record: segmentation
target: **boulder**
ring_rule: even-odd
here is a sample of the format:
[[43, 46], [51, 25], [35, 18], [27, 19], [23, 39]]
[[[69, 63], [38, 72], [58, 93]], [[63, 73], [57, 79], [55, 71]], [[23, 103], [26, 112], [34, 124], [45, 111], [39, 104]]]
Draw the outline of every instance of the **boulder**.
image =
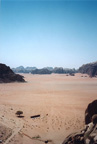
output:
[[96, 114], [97, 114], [97, 100], [95, 100], [89, 104], [88, 105], [85, 111], [85, 124], [89, 124], [91, 122], [92, 118], [93, 115]]
[[80, 132], [73, 133], [66, 137], [66, 138], [63, 142], [62, 144], [84, 144], [84, 134], [81, 130]]

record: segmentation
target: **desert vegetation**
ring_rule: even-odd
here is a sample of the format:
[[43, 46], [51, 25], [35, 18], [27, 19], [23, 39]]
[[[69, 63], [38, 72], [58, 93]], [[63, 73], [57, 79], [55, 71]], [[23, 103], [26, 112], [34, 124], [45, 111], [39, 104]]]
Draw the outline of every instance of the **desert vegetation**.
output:
[[20, 111], [20, 110], [15, 113], [18, 117], [25, 117], [21, 114], [23, 114], [23, 111]]

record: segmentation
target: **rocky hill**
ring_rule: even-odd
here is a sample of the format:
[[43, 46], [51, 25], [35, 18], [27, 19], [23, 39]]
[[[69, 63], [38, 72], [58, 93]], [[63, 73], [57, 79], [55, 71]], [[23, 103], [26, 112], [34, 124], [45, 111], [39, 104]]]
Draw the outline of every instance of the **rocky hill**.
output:
[[20, 67], [12, 68], [12, 70], [16, 73], [26, 73], [39, 74], [49, 74], [53, 73], [60, 74], [70, 74], [78, 72], [76, 71], [78, 70], [66, 68], [60, 67], [54, 67], [56, 68], [50, 67], [46, 67], [39, 69], [35, 67], [28, 67], [24, 68], [23, 66], [18, 66]]
[[30, 73], [35, 74], [49, 74], [53, 73], [60, 74], [66, 74], [67, 73], [71, 75], [77, 72], [75, 69], [64, 69], [61, 67], [50, 68], [46, 67], [48, 68], [36, 69], [31, 71], [33, 72]]
[[76, 71], [73, 67], [73, 69], [60, 67], [55, 67], [52, 72], [54, 73], [61, 74], [70, 74], [78, 72], [77, 71], [77, 69]]
[[0, 83], [6, 83], [18, 81], [19, 82], [25, 82], [24, 78], [22, 78], [24, 77], [18, 74], [16, 74], [9, 68], [11, 67], [4, 65], [6, 64], [1, 64], [0, 62]]
[[95, 77], [97, 74], [97, 62], [93, 62], [95, 63], [89, 63], [81, 66], [78, 71], [81, 73], [85, 73], [89, 75], [91, 77]]
[[31, 72], [33, 74], [51, 74], [53, 72], [51, 71], [46, 68], [41, 68], [43, 69], [36, 69]]
[[53, 69], [53, 73], [57, 73], [61, 74], [64, 73], [64, 69], [61, 67], [56, 67]]
[[31, 73], [31, 71], [36, 69], [36, 67], [28, 67], [24, 68], [23, 66], [18, 66], [20, 67], [12, 68], [12, 70], [16, 73]]

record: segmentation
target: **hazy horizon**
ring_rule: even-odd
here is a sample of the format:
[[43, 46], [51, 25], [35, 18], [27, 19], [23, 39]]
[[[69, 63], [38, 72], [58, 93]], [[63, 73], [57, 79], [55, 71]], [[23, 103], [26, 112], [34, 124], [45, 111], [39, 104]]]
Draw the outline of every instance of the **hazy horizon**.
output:
[[[54, 69], [54, 68], [58, 67], [56, 68], [60, 68], [60, 67], [64, 69], [76, 69], [76, 70], [83, 65], [85, 65], [83, 64], [81, 65], [77, 68], [72, 67], [74, 68], [66, 67], [57, 66], [59, 67], [55, 66], [56, 67], [49, 66], [43, 67], [31, 66], [26, 66], [20, 65], [16, 67], [10, 67], [13, 68], [24, 67], [25, 68], [30, 67], [34, 67], [38, 69], [46, 68], [49, 67], [50, 69], [50, 67]], [[97, 62], [97, 61], [93, 62], [89, 62], [91, 63], [93, 63]], [[89, 64], [90, 63], [86, 63], [84, 64]]]
[[25, 67], [30, 66], [34, 66], [38, 68], [50, 67], [78, 68], [84, 64], [97, 61], [97, 1], [68, 1], [62, 0], [60, 1], [56, 0], [44, 1], [40, 0], [34, 1], [35, 0], [30, 1], [18, 0], [19, 1], [13, 0], [1, 0], [0, 7], [0, 23], [1, 27], [0, 32], [0, 63], [4, 63], [11, 67], [11, 68], [20, 66], [21, 65]]

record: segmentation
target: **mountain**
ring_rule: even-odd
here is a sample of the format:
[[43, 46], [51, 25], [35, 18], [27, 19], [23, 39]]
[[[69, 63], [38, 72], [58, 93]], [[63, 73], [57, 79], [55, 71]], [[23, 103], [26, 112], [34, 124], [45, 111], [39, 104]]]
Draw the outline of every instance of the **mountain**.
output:
[[12, 70], [16, 73], [25, 73], [40, 74], [49, 74], [53, 73], [60, 74], [66, 74], [75, 75], [73, 74], [78, 72], [81, 73], [85, 74], [83, 73], [85, 73], [89, 75], [91, 77], [95, 77], [97, 74], [97, 62], [93, 62], [95, 63], [91, 63], [85, 64], [78, 68], [80, 69], [77, 70], [73, 68], [74, 69], [59, 67], [54, 67], [56, 68], [50, 67], [45, 67], [41, 69], [37, 69], [36, 67], [28, 67], [24, 68], [23, 66], [20, 66], [16, 68], [12, 68]]
[[36, 69], [36, 67], [27, 67], [24, 69], [28, 72], [32, 72], [31, 71]]
[[64, 73], [64, 69], [61, 67], [56, 67], [53, 69], [53, 73], [63, 74]]
[[36, 69], [36, 67], [28, 67], [24, 68], [23, 66], [18, 66], [20, 67], [12, 68], [12, 70], [16, 73], [31, 73], [31, 71]]
[[33, 74], [51, 74], [53, 72], [45, 68], [41, 68], [43, 69], [36, 69], [31, 72]]
[[74, 68], [72, 69], [68, 68], [64, 68], [64, 73], [70, 73], [68, 74], [77, 73], [79, 71]]
[[49, 69], [47, 70], [53, 71], [53, 67], [44, 67], [45, 69]]
[[74, 73], [78, 72], [74, 69], [64, 69], [61, 67], [54, 67], [56, 68], [48, 67], [44, 67], [46, 68], [32, 70], [32, 72], [30, 73], [35, 74], [52, 74], [50, 73], [62, 74], [69, 73], [69, 74], [74, 76]]
[[48, 74], [55, 73], [60, 74], [69, 73], [70, 74], [78, 72], [74, 69], [65, 68], [59, 67], [54, 67], [56, 68], [50, 67], [46, 67], [39, 69], [35, 67], [28, 67], [24, 68], [23, 66], [18, 66], [20, 67], [12, 68], [12, 70], [16, 73], [26, 73], [39, 74]]
[[24, 73], [25, 72], [25, 68], [22, 66], [20, 66], [16, 68], [12, 68], [12, 70], [16, 73], [22, 73], [23, 72]]
[[54, 73], [61, 74], [67, 74], [67, 73], [71, 75], [72, 74], [77, 72], [78, 71], [73, 68], [73, 69], [58, 67], [55, 67], [52, 72]]
[[24, 77], [18, 74], [16, 74], [11, 70], [9, 66], [4, 65], [6, 64], [1, 64], [0, 62], [0, 83], [6, 83], [18, 81], [19, 82], [25, 82]]
[[94, 77], [97, 76], [97, 62], [95, 62], [91, 63], [85, 64], [80, 67], [78, 71], [79, 71], [79, 72], [84, 74], [85, 73], [89, 75], [90, 77]]

